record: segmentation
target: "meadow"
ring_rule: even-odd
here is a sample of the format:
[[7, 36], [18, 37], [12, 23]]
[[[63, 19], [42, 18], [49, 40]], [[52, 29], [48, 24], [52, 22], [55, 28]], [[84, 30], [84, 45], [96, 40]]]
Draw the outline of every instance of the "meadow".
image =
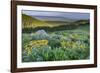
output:
[[[87, 25], [80, 25], [76, 27], [78, 28], [71, 29], [67, 29], [61, 30], [63, 29], [58, 30], [50, 31], [50, 30], [48, 31], [44, 29], [39, 29], [35, 31], [30, 32], [32, 33], [27, 33], [23, 32], [22, 35], [22, 62], [30, 62], [47, 61], [53, 61], [70, 60], [82, 60], [89, 59], [90, 53], [90, 42], [89, 37], [90, 39], [89, 28], [89, 24], [85, 24]], [[55, 28], [51, 29], [53, 30]]]

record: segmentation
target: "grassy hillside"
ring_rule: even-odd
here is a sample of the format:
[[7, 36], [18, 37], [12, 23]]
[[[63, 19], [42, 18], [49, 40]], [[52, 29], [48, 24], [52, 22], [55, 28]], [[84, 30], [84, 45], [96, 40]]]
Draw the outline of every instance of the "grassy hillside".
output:
[[41, 27], [45, 27], [43, 26], [47, 27], [45, 26], [53, 27], [51, 25], [45, 22], [32, 17], [24, 14], [22, 14], [22, 27], [24, 28], [28, 28], [33, 27], [31, 28]]
[[78, 24], [81, 25], [85, 25], [90, 24], [89, 21], [90, 20], [78, 20], [75, 22], [73, 22]]
[[69, 25], [73, 22], [68, 22], [68, 20], [64, 21], [43, 21], [38, 19], [34, 17], [28, 16], [30, 15], [22, 14], [22, 24], [23, 28], [30, 28], [43, 27], [56, 27], [64, 25]]
[[49, 32], [53, 31], [64, 30], [75, 29], [82, 25], [82, 26], [87, 25], [89, 24], [89, 20], [79, 20], [72, 22], [67, 22], [67, 20], [65, 21], [43, 21], [38, 19], [34, 17], [28, 16], [30, 15], [22, 14], [22, 22], [23, 32], [27, 32], [27, 33], [36, 31], [42, 29], [46, 30], [47, 31], [51, 31]]

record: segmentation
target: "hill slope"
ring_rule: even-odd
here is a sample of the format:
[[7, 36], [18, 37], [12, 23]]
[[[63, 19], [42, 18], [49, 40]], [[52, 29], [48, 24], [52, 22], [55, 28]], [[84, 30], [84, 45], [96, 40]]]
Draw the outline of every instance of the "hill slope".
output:
[[62, 26], [60, 27], [64, 26], [64, 27], [68, 25], [68, 26], [71, 25], [75, 25], [73, 26], [77, 25], [81, 25], [85, 24], [83, 25], [89, 24], [89, 20], [79, 20], [72, 22], [68, 22], [67, 20], [65, 21], [45, 21], [39, 20], [39, 19], [32, 16], [26, 15], [27, 14], [22, 14], [22, 27], [25, 28], [36, 28], [40, 27], [38, 28], [47, 27], [58, 27]]
[[23, 14], [22, 15], [22, 27], [25, 28], [31, 28], [29, 27], [33, 28], [40, 27], [45, 27], [43, 26], [47, 27], [46, 26], [50, 27], [52, 26], [44, 21], [39, 20], [33, 17]]

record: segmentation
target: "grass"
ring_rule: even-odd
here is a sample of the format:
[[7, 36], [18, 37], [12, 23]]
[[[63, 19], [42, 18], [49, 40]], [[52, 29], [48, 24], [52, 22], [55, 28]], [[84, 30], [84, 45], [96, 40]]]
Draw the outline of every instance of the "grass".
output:
[[23, 33], [22, 36], [22, 46], [23, 44], [22, 49], [23, 47], [22, 56], [22, 61], [25, 62], [29, 62], [44, 61], [53, 61], [68, 60], [76, 60], [89, 59], [89, 55], [90, 51], [89, 46], [90, 46], [89, 37], [90, 37], [89, 32], [89, 26], [88, 25], [82, 26], [81, 26], [76, 29], [68, 30], [63, 30], [51, 32], [47, 32], [48, 35], [43, 35], [45, 34], [39, 35], [34, 32], [32, 33]]

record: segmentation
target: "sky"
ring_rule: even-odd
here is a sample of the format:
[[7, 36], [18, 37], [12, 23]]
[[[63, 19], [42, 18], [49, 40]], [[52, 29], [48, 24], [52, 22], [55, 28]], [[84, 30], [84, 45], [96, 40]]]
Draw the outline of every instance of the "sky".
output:
[[89, 13], [85, 13], [73, 12], [61, 12], [47, 11], [41, 11], [29, 10], [31, 11], [27, 10], [22, 10], [22, 13], [27, 15], [34, 16], [46, 16], [50, 17], [48, 16], [59, 17], [67, 18], [74, 19], [89, 19], [90, 18], [90, 14]]

